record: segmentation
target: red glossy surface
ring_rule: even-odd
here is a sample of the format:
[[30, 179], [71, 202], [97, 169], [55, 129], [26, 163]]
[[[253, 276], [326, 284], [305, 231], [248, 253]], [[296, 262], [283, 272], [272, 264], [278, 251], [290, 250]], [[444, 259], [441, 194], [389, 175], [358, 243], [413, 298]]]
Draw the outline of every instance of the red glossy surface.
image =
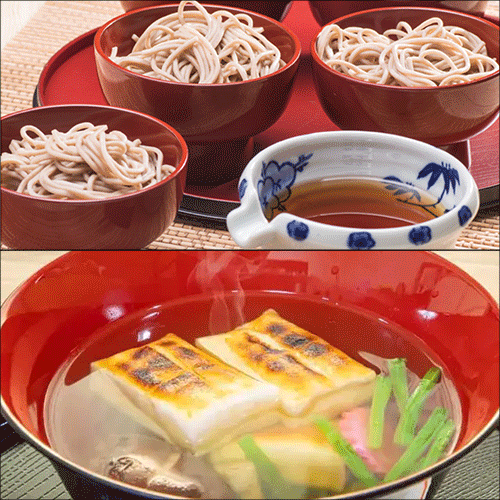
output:
[[[318, 56], [314, 46], [319, 30], [311, 44], [315, 87], [324, 110], [334, 123], [342, 129], [368, 130], [399, 134], [436, 145], [444, 145], [462, 141], [481, 133], [497, 119], [499, 107], [499, 72], [471, 83], [442, 87], [420, 88], [399, 87], [374, 84], [356, 79], [329, 68]], [[406, 7], [378, 9], [356, 13], [331, 21], [342, 27], [356, 26], [374, 29], [379, 32], [395, 27], [399, 21], [405, 21], [414, 26], [431, 17], [440, 16], [446, 25], [460, 26], [474, 33], [484, 40], [490, 56], [499, 59], [499, 26], [471, 15], [437, 9], [426, 9]]]
[[[299, 37], [303, 50], [299, 67], [288, 106], [280, 119], [272, 127], [254, 137], [255, 149], [257, 151], [278, 141], [297, 135], [338, 129], [323, 111], [313, 86], [310, 47], [311, 40], [318, 28], [306, 1], [295, 1], [283, 23]], [[93, 50], [94, 30], [78, 38], [63, 48], [48, 62], [41, 75], [39, 85], [39, 100], [41, 105], [71, 103], [80, 103], [107, 104], [99, 84]], [[480, 190], [490, 190], [499, 187], [499, 154], [498, 121], [486, 131], [471, 140], [471, 160], [470, 170]], [[200, 207], [205, 200], [238, 201], [237, 179], [227, 183], [220, 183], [216, 186], [200, 186], [191, 184], [188, 178], [186, 193], [199, 199]], [[85, 73], [86, 77], [83, 83], [73, 77], [75, 72]], [[458, 159], [467, 165], [467, 155], [459, 154]], [[235, 158], [243, 169], [246, 159]], [[498, 200], [498, 191], [492, 198]], [[483, 192], [481, 192], [481, 203], [483, 203]], [[455, 151], [448, 151], [456, 155]], [[205, 165], [210, 166], [208, 160]]]
[[107, 124], [110, 130], [119, 130], [132, 140], [138, 138], [145, 144], [158, 147], [163, 152], [165, 161], [177, 167], [176, 172], [158, 184], [135, 193], [106, 200], [56, 200], [33, 197], [2, 188], [1, 192], [2, 222], [1, 242], [11, 249], [97, 249], [143, 248], [160, 236], [175, 219], [184, 191], [186, 175], [187, 145], [178, 132], [160, 121], [139, 113], [106, 106], [73, 105], [43, 107], [26, 110], [2, 117], [2, 152], [7, 151], [11, 140], [20, 138], [19, 129], [26, 125], [34, 125], [47, 134], [54, 129], [65, 132], [77, 123], [89, 121], [96, 125]]
[[[125, 69], [112, 62], [108, 57], [113, 47], [119, 46], [119, 55], [129, 53], [134, 43], [131, 37], [134, 33], [139, 35], [152, 23], [161, 17], [177, 11], [177, 5], [166, 5], [133, 11], [111, 20], [97, 31], [94, 43], [98, 77], [105, 97], [110, 104], [143, 112], [156, 117], [170, 124], [184, 136], [190, 148], [190, 159], [188, 174], [190, 182], [215, 184], [238, 177], [243, 167], [232, 158], [242, 156], [249, 138], [268, 128], [279, 119], [288, 103], [293, 82], [299, 64], [300, 42], [292, 32], [273, 19], [248, 11], [244, 11], [253, 18], [254, 26], [263, 27], [265, 36], [280, 49], [283, 60], [287, 63], [285, 67], [265, 77], [229, 84], [188, 84], [164, 81], [144, 76]], [[220, 6], [206, 6], [209, 12], [220, 10]], [[243, 10], [227, 7], [228, 11], [235, 13]]]
[[[420, 375], [428, 368], [428, 360], [421, 354], [419, 346], [430, 352], [452, 378], [459, 393], [463, 412], [463, 426], [455, 453], [466, 452], [477, 436], [495, 425], [494, 418], [499, 406], [499, 307], [489, 294], [469, 276], [448, 262], [430, 253], [414, 251], [410, 260], [406, 252], [274, 252], [245, 251], [239, 252], [159, 252], [75, 252], [66, 255], [39, 271], [14, 293], [2, 308], [1, 379], [2, 402], [14, 418], [13, 424], [31, 440], [35, 439], [47, 444], [43, 421], [43, 403], [48, 384], [61, 364], [90, 337], [112, 330], [120, 333], [119, 345], [99, 344], [86, 357], [106, 355], [116, 349], [138, 345], [138, 332], [147, 327], [155, 338], [169, 330], [191, 341], [198, 336], [231, 328], [242, 321], [237, 312], [243, 312], [243, 319], [250, 319], [269, 307], [274, 307], [290, 320], [323, 336], [337, 346], [350, 353], [360, 350], [374, 351], [383, 356], [406, 356], [409, 367]], [[384, 334], [384, 322], [367, 322], [366, 318], [380, 318], [402, 331], [398, 341]], [[75, 380], [89, 371], [83, 358], [70, 376]], [[363, 316], [355, 317], [338, 310], [339, 305], [347, 311], [360, 311]], [[176, 314], [162, 313], [162, 303], [169, 310]]]
[[[271, 1], [267, 0], [252, 0], [246, 1], [226, 0], [219, 1], [218, 0], [208, 2], [208, 3], [250, 10], [270, 17], [279, 21], [284, 18], [292, 2], [275, 0]], [[138, 1], [122, 1], [120, 2], [125, 11], [128, 11], [155, 5], [162, 5], [178, 3], [178, 0], [168, 1], [146, 1], [140, 0]]]
[[309, 0], [311, 9], [316, 20], [320, 25], [324, 25], [340, 17], [356, 12], [373, 9], [381, 7], [400, 7], [405, 6], [439, 8], [460, 11], [480, 16], [484, 15], [487, 8], [488, 1], [471, 1], [457, 0], [452, 2], [448, 1], [405, 0], [401, 1], [397, 0], [369, 1], [353, 1], [343, 0], [339, 1], [325, 0]]

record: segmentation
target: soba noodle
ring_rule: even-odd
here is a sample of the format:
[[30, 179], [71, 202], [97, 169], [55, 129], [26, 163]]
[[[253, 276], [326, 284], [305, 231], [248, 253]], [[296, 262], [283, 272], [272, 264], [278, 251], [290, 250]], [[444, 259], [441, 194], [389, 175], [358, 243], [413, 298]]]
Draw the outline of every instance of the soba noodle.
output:
[[20, 130], [21, 140], [12, 140], [9, 147], [10, 153], [6, 152], [1, 154], [1, 172], [2, 186], [33, 196], [58, 199], [100, 199], [136, 191], [157, 183], [175, 170], [173, 166], [163, 164], [163, 154], [158, 148], [142, 145], [140, 140], [130, 141], [123, 132], [115, 131], [107, 132], [107, 125], [96, 126], [90, 123], [79, 123], [65, 133], [55, 130], [47, 136], [35, 126], [25, 126]]
[[[224, 10], [219, 10], [210, 14], [200, 3], [182, 1], [177, 12], [161, 18], [151, 24], [141, 36], [134, 35], [132, 39], [136, 42], [131, 53], [122, 57], [118, 56], [118, 47], [113, 48], [110, 57], [114, 62], [127, 69], [148, 76], [174, 82], [211, 84], [236, 82], [266, 76], [278, 70], [285, 65], [279, 49], [262, 34], [264, 28], [254, 27], [252, 18], [245, 14], [233, 14]], [[184, 10], [187, 3], [193, 4], [197, 10]]]
[[440, 18], [435, 17], [425, 21], [414, 29], [406, 22], [399, 22], [396, 28], [387, 30], [382, 34], [370, 29], [357, 27], [341, 28], [337, 25], [327, 25], [321, 32], [317, 40], [317, 51], [320, 58], [332, 68], [355, 78], [374, 83], [407, 87], [451, 85], [468, 82], [488, 75], [498, 70], [499, 66], [496, 60], [488, 56], [485, 44], [478, 36], [462, 28], [454, 26], [445, 26]]

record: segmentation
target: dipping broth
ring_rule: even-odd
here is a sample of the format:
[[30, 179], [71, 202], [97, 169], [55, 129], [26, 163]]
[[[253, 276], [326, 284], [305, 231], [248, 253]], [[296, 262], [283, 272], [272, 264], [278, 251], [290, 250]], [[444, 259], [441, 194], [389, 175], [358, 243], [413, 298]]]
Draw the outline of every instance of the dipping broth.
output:
[[[261, 499], [270, 497], [251, 462], [242, 455], [238, 445], [241, 435], [210, 449], [208, 453], [195, 453], [175, 444], [168, 443], [161, 433], [144, 424], [141, 414], [118, 408], [95, 384], [90, 364], [133, 348], [128, 364], [143, 357], [145, 349], [172, 333], [194, 346], [197, 338], [217, 339], [219, 335], [248, 321], [276, 318], [270, 329], [278, 335], [291, 327], [292, 333], [286, 336], [292, 349], [307, 345], [300, 327], [307, 328], [306, 337], [316, 339], [308, 350], [320, 359], [326, 337], [330, 344], [349, 357], [355, 372], [368, 371], [387, 373], [387, 359], [406, 357], [408, 389], [411, 395], [424, 374], [435, 365], [443, 367], [441, 378], [422, 407], [416, 430], [417, 433], [436, 406], [445, 408], [454, 425], [454, 434], [446, 448], [445, 454], [455, 446], [461, 425], [461, 409], [458, 395], [441, 362], [433, 357], [422, 343], [417, 343], [410, 332], [362, 310], [263, 292], [245, 293], [244, 301], [236, 294], [222, 294], [214, 300], [213, 296], [191, 297], [165, 304], [127, 316], [94, 333], [88, 341], [73, 352], [50, 383], [45, 402], [46, 432], [50, 445], [63, 456], [88, 469], [127, 483], [165, 493], [196, 498], [247, 498], [257, 490]], [[307, 411], [298, 417], [289, 417], [247, 434], [271, 458], [291, 489], [281, 492], [280, 498], [314, 498], [367, 488], [338, 457], [312, 422], [312, 416]], [[393, 443], [392, 438], [400, 413], [392, 395], [385, 410], [384, 443], [380, 449], [372, 450], [367, 447], [367, 427], [371, 408], [371, 397], [353, 407], [319, 412], [335, 424], [379, 482], [398, 460], [406, 448]], [[187, 362], [210, 369], [212, 365], [198, 363], [194, 349], [181, 348]], [[279, 356], [279, 350], [265, 347], [264, 352]], [[339, 483], [332, 483], [333, 471], [343, 478]], [[296, 452], [292, 456], [286, 451], [291, 445]], [[279, 371], [280, 358], [272, 366]], [[292, 327], [286, 320], [293, 321], [298, 327]], [[321, 395], [317, 400], [320, 408], [323, 400]], [[314, 450], [318, 442], [318, 456]], [[275, 311], [264, 311], [271, 306]]]
[[[294, 187], [290, 198], [283, 203], [288, 213], [313, 221], [336, 226], [365, 229], [375, 229], [408, 226], [427, 222], [445, 213], [445, 206], [427, 192], [413, 186], [392, 181], [382, 182], [378, 179], [364, 178], [339, 178], [305, 183]], [[266, 213], [268, 219], [272, 218], [281, 212], [275, 210], [274, 214]]]

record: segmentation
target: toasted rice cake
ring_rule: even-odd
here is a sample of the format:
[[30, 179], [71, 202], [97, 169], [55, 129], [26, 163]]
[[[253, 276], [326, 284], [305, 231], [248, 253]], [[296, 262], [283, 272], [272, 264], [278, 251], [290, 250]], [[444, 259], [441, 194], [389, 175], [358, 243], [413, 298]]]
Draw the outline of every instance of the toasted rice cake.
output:
[[[256, 432], [252, 436], [256, 444], [276, 466], [285, 480], [296, 485], [304, 485], [304, 492], [309, 488], [324, 488], [339, 492], [346, 486], [346, 466], [341, 456], [335, 451], [322, 433], [314, 426], [309, 425], [295, 429], [289, 429], [281, 425], [277, 425], [265, 430]], [[233, 441], [227, 445], [212, 451], [208, 456], [208, 460], [215, 469], [241, 498], [261, 498], [260, 483], [257, 472], [252, 462], [247, 459], [244, 452], [237, 442]]]
[[278, 402], [278, 391], [275, 386], [258, 381], [230, 367], [172, 334], [147, 345], [125, 351], [93, 363], [92, 368], [113, 381], [118, 391], [166, 432], [172, 442], [187, 448], [196, 453], [204, 453], [211, 447], [228, 441], [236, 435], [265, 427], [279, 421]]
[[255, 320], [247, 323], [228, 333], [200, 338], [196, 341], [197, 345], [226, 363], [256, 379], [274, 384], [279, 387], [282, 408], [287, 415], [294, 417], [302, 416], [307, 413], [317, 412], [327, 415], [333, 415], [369, 400], [372, 394], [375, 372], [354, 360], [319, 337], [283, 319], [273, 310], [269, 310]]
[[304, 365], [328, 378], [338, 389], [352, 383], [358, 383], [373, 380], [375, 376], [374, 371], [353, 359], [321, 338], [284, 319], [274, 309], [269, 309], [256, 319], [239, 327], [240, 329], [249, 330], [269, 336], [281, 348], [293, 353]]

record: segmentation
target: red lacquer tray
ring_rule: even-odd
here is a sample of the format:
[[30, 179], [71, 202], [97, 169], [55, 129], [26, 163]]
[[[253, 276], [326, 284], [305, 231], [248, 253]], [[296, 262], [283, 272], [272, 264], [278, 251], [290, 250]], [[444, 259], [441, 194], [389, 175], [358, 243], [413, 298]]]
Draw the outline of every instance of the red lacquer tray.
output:
[[[322, 131], [338, 130], [323, 111], [315, 92], [312, 79], [310, 44], [319, 27], [313, 17], [307, 1], [295, 1], [283, 23], [296, 33], [302, 43], [302, 57], [289, 104], [282, 117], [270, 128], [254, 138], [254, 153], [276, 142], [294, 136]], [[34, 106], [61, 104], [93, 104], [108, 105], [99, 85], [93, 50], [93, 41], [96, 29], [77, 38], [65, 46], [50, 59], [42, 72], [34, 99]], [[482, 208], [497, 204], [499, 199], [499, 126], [497, 120], [490, 128], [467, 143], [462, 143], [447, 147], [448, 151], [468, 166], [480, 190]], [[219, 186], [204, 187], [188, 185], [178, 216], [179, 221], [226, 229], [225, 222], [227, 214], [239, 205], [237, 189], [238, 178]]]

